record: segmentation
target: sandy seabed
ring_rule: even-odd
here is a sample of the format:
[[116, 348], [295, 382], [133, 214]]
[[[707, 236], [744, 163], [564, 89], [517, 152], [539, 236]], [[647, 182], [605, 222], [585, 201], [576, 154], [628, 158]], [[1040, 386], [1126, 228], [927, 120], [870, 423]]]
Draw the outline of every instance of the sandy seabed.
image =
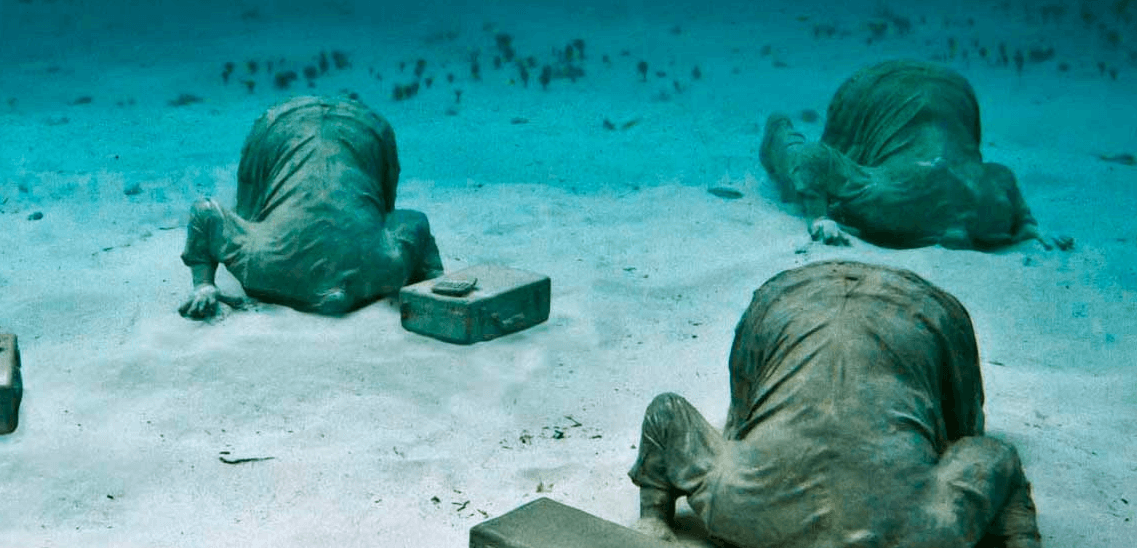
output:
[[[1137, 533], [1137, 376], [1133, 370], [1137, 347], [1137, 168], [1100, 157], [1137, 152], [1136, 70], [1074, 18], [1044, 22], [1022, 8], [923, 8], [906, 35], [893, 26], [871, 45], [871, 21], [883, 20], [877, 2], [851, 2], [836, 10], [793, 2], [671, 7], [602, 3], [557, 7], [492, 3], [477, 13], [350, 11], [306, 19], [281, 2], [217, 7], [206, 24], [200, 13], [153, 12], [129, 3], [102, 10], [64, 1], [4, 4], [0, 124], [0, 331], [19, 335], [26, 388], [18, 432], [0, 439], [0, 546], [464, 546], [471, 526], [544, 495], [622, 524], [636, 519], [637, 493], [625, 474], [635, 457], [642, 412], [655, 393], [679, 391], [713, 421], [724, 419], [728, 402], [726, 362], [732, 331], [753, 290], [775, 273], [816, 260], [840, 257], [910, 268], [960, 298], [973, 316], [985, 369], [988, 430], [1018, 447], [1032, 482], [1044, 541], [1049, 546], [1128, 547]], [[200, 324], [175, 313], [190, 285], [179, 259], [190, 202], [208, 194], [232, 204], [240, 143], [256, 115], [293, 93], [353, 91], [393, 122], [404, 166], [399, 206], [427, 212], [448, 270], [495, 262], [547, 274], [553, 279], [552, 317], [540, 326], [488, 343], [456, 347], [401, 330], [397, 305], [388, 299], [341, 318], [318, 317], [267, 304]], [[898, 56], [944, 59], [973, 81], [983, 109], [985, 157], [1012, 167], [1044, 231], [1074, 236], [1077, 248], [1064, 254], [1025, 244], [996, 252], [881, 249], [858, 241], [844, 249], [810, 243], [802, 221], [777, 201], [756, 159], [760, 125], [772, 111], [822, 113], [820, 122], [798, 124], [813, 139], [820, 135], [826, 103], [840, 82], [860, 66]], [[576, 37], [586, 40], [585, 75], [575, 83], [557, 78], [546, 91], [491, 63], [495, 32], [510, 32], [519, 51], [543, 61]], [[349, 53], [353, 66], [277, 91], [265, 74], [249, 75], [245, 60], [284, 58], [297, 69], [331, 47]], [[978, 56], [1003, 41], [1015, 48], [1056, 48], [1055, 59], [1028, 63], [1020, 74]], [[392, 101], [392, 86], [410, 82], [415, 60], [424, 59], [434, 84], [410, 100]], [[482, 80], [471, 79], [468, 56], [481, 50]], [[228, 85], [219, 77], [227, 60], [239, 63]], [[735, 188], [743, 197], [725, 200], [708, 189]], [[646, 83], [636, 71], [640, 59], [650, 64]], [[172, 107], [183, 93], [201, 99]], [[683, 543], [703, 546], [694, 530]], [[240, 290], [223, 274], [222, 289]]]

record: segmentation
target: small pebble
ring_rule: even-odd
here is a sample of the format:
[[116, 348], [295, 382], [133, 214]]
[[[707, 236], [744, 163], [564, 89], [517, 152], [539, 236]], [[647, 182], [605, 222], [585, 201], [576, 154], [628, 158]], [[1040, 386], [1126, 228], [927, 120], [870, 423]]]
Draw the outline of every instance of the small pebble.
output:
[[735, 189], [727, 187], [712, 187], [707, 190], [712, 195], [725, 199], [732, 200], [742, 198], [743, 193]]

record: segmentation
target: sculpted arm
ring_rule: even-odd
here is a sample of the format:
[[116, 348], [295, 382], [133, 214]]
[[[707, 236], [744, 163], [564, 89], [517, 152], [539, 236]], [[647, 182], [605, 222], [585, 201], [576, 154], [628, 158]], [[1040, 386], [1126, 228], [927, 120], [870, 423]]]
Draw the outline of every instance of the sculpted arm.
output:
[[828, 201], [824, 195], [819, 193], [812, 194], [802, 194], [801, 205], [803, 214], [809, 223], [808, 230], [812, 239], [830, 245], [848, 246], [850, 243], [848, 238], [836, 221], [829, 218], [827, 214], [828, 206]]
[[828, 189], [832, 178], [844, 175], [833, 171], [843, 167], [843, 163], [833, 156], [840, 154], [826, 145], [819, 143], [807, 143], [803, 135], [795, 131], [789, 116], [776, 112], [767, 119], [763, 140], [760, 146], [760, 161], [777, 188], [783, 202], [798, 202], [807, 221], [809, 232], [813, 240], [832, 245], [848, 245], [849, 241], [836, 222], [828, 217], [829, 197]]
[[193, 206], [187, 231], [186, 246], [182, 256], [183, 263], [190, 268], [193, 286], [192, 292], [179, 308], [179, 313], [184, 317], [195, 319], [209, 319], [218, 313], [218, 302], [222, 302], [235, 308], [243, 308], [245, 302], [242, 298], [223, 295], [215, 285], [215, 277], [219, 263], [235, 251], [235, 243], [226, 229], [226, 221], [229, 220], [219, 205], [211, 199], [198, 200]]

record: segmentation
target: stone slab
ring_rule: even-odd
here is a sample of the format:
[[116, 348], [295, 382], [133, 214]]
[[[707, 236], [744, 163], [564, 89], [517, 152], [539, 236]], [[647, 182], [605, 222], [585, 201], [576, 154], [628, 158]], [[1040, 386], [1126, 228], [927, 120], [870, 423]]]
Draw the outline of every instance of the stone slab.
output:
[[22, 396], [21, 364], [17, 338], [14, 334], [8, 334], [0, 333], [0, 434], [7, 434], [16, 430], [18, 423], [18, 411]]
[[633, 530], [547, 498], [543, 497], [519, 507], [503, 515], [483, 522], [471, 528], [469, 548], [667, 548], [669, 543], [649, 537]]

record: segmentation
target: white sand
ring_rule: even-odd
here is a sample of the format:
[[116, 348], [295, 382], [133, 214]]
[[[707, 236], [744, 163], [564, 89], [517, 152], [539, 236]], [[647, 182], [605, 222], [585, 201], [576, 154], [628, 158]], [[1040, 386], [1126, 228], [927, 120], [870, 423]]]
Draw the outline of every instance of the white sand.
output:
[[[0, 438], [0, 545], [23, 547], [134, 546], [465, 546], [469, 527], [544, 495], [626, 525], [637, 516], [636, 490], [624, 475], [634, 458], [643, 408], [659, 391], [679, 391], [717, 423], [728, 405], [726, 357], [735, 323], [756, 287], [781, 270], [824, 258], [844, 257], [910, 268], [959, 297], [973, 314], [985, 367], [989, 431], [1018, 445], [1033, 485], [1044, 541], [1049, 546], [1128, 547], [1137, 534], [1137, 377], [1133, 369], [1137, 346], [1137, 168], [1099, 161], [1095, 154], [1137, 153], [1137, 69], [1125, 58], [1135, 39], [1131, 25], [1121, 50], [1111, 51], [1069, 13], [1064, 24], [1043, 25], [1022, 8], [928, 9], [911, 34], [864, 44], [876, 1], [841, 2], [838, 9], [792, 2], [718, 2], [714, 12], [696, 12], [699, 1], [663, 8], [645, 2], [495, 3], [477, 13], [448, 13], [443, 1], [412, 12], [387, 7], [348, 16], [313, 16], [335, 2], [296, 8], [268, 1], [249, 22], [238, 17], [254, 4], [215, 2], [217, 8], [4, 0], [0, 12], [0, 125], [0, 330], [19, 335], [26, 388], [19, 431]], [[240, 143], [256, 115], [287, 95], [263, 83], [253, 96], [218, 79], [224, 61], [285, 56], [300, 63], [332, 47], [350, 52], [355, 67], [318, 80], [317, 93], [352, 88], [396, 126], [403, 163], [400, 205], [428, 213], [448, 270], [488, 261], [546, 273], [554, 280], [550, 321], [523, 333], [464, 348], [402, 331], [394, 303], [381, 302], [338, 320], [265, 305], [206, 324], [183, 320], [175, 310], [189, 290], [189, 274], [179, 261], [189, 203], [208, 194], [232, 204]], [[858, 242], [848, 249], [809, 244], [802, 221], [776, 202], [756, 158], [760, 124], [771, 111], [823, 110], [840, 81], [862, 65], [897, 56], [929, 57], [947, 52], [946, 37], [1019, 47], [1054, 46], [1059, 56], [1024, 70], [952, 61], [975, 84], [983, 109], [985, 155], [1014, 169], [1043, 229], [1075, 237], [1078, 249], [1062, 254], [1024, 245], [989, 254], [933, 248], [893, 252]], [[587, 40], [587, 76], [575, 84], [556, 80], [547, 92], [523, 88], [489, 65], [494, 43], [482, 24], [514, 34], [517, 50], [539, 57], [577, 37]], [[437, 84], [410, 101], [390, 101], [391, 84], [410, 82], [397, 63], [425, 57]], [[670, 76], [640, 84], [634, 66], [641, 57]], [[468, 82], [466, 54], [481, 48], [484, 81]], [[813, 40], [814, 22], [835, 23], [849, 37]], [[732, 202], [705, 192], [723, 183], [746, 193]], [[182, 92], [200, 95], [205, 102], [176, 108], [165, 103]], [[639, 122], [624, 132], [602, 129], [603, 119]], [[464, 90], [457, 116], [444, 116], [456, 86]], [[1098, 75], [1099, 58], [1120, 69], [1117, 81]], [[218, 457], [274, 459], [228, 466]], [[452, 29], [459, 37], [439, 43], [423, 39]], [[800, 126], [814, 138], [821, 123]]]

